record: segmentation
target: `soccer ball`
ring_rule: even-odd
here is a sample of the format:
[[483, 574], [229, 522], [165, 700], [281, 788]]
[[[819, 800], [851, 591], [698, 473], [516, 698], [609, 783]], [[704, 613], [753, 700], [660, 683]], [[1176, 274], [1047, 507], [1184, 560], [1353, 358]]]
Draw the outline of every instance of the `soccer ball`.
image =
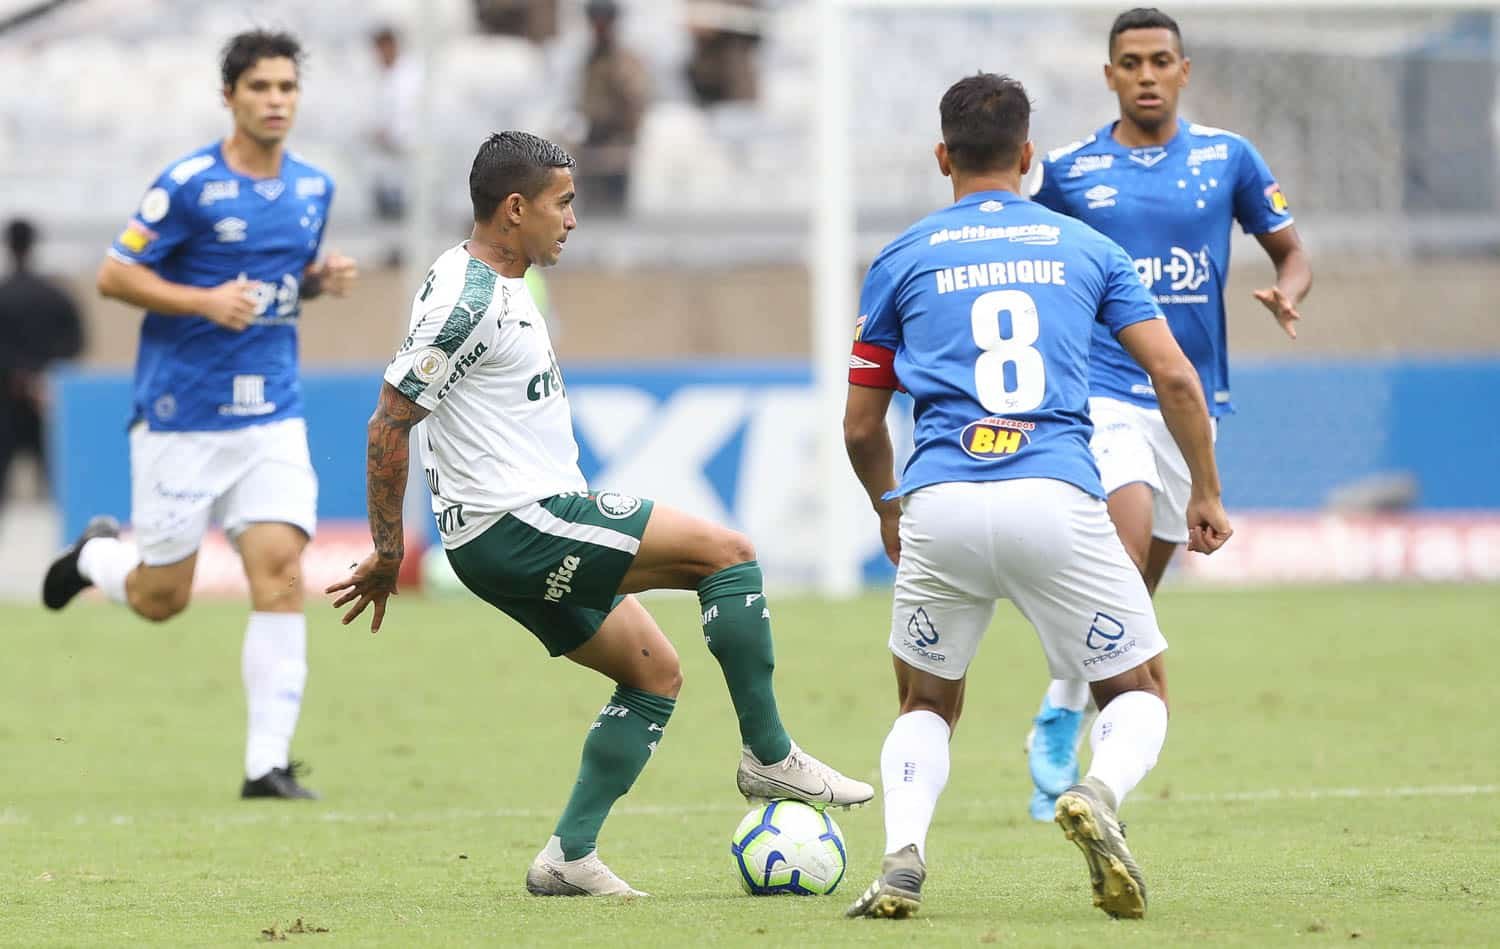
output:
[[844, 877], [847, 861], [843, 835], [830, 815], [801, 801], [777, 800], [750, 811], [739, 824], [732, 837], [730, 850], [741, 885], [750, 895], [826, 895], [833, 892]]

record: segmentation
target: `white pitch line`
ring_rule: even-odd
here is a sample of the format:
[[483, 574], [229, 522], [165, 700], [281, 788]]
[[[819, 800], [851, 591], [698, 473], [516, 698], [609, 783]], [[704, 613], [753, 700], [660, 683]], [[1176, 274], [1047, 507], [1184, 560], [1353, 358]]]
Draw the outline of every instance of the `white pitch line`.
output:
[[[1458, 785], [1402, 786], [1379, 788], [1322, 788], [1184, 793], [1163, 797], [1144, 796], [1131, 799], [1130, 805], [1249, 803], [1361, 799], [1389, 799], [1500, 796], [1500, 784]], [[528, 808], [499, 808], [491, 809], [449, 809], [425, 812], [375, 812], [315, 811], [310, 814], [291, 811], [274, 814], [249, 809], [235, 814], [206, 815], [188, 820], [214, 827], [249, 826], [267, 824], [293, 825], [311, 821], [330, 824], [435, 823], [494, 820], [531, 820], [555, 818], [557, 811]], [[737, 813], [741, 806], [725, 802], [720, 804], [650, 805], [621, 805], [610, 813], [623, 816], [682, 817]], [[78, 815], [70, 820], [75, 825], [127, 826], [137, 823], [182, 823], [182, 819], [169, 815]], [[1019, 797], [1013, 799], [954, 801], [944, 810], [970, 812], [1003, 812], [1021, 808], [1026, 801]], [[13, 808], [0, 809], [0, 827], [32, 824], [32, 817]], [[306, 805], [279, 805], [298, 809]]]

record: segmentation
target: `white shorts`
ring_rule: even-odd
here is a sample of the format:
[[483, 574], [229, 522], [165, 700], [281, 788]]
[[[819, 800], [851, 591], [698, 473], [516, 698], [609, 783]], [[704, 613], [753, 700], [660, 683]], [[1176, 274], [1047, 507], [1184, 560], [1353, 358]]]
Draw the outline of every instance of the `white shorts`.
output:
[[905, 663], [946, 680], [964, 677], [992, 617], [997, 598], [1010, 599], [1036, 629], [1053, 678], [1101, 680], [1133, 668], [1167, 649], [1141, 576], [1122, 547], [1103, 502], [1072, 485], [1049, 479], [1019, 479], [979, 483], [944, 483], [923, 488], [904, 499], [900, 526], [901, 554], [896, 576], [890, 650]]
[[1173, 439], [1159, 410], [1105, 397], [1089, 398], [1089, 411], [1095, 429], [1089, 446], [1098, 466], [1106, 495], [1137, 481], [1146, 484], [1153, 490], [1152, 536], [1167, 542], [1181, 544], [1188, 540], [1186, 508], [1191, 488], [1191, 477], [1183, 455]]
[[187, 559], [198, 549], [211, 521], [220, 524], [232, 539], [251, 524], [265, 522], [289, 523], [312, 538], [316, 523], [317, 481], [310, 459], [303, 419], [289, 419], [228, 431], [202, 432], [154, 432], [139, 423], [130, 432], [132, 487], [132, 528], [143, 562], [154, 567]]

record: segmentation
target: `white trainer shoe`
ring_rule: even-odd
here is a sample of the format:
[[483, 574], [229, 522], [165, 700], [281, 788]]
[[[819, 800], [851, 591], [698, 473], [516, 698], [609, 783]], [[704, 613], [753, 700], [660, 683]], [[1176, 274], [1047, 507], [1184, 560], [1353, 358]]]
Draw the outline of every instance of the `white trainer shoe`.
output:
[[644, 897], [650, 895], [633, 888], [606, 866], [594, 851], [582, 858], [571, 861], [564, 860], [559, 838], [553, 836], [531, 864], [526, 876], [526, 888], [531, 894], [539, 896], [607, 896]]
[[761, 763], [748, 748], [743, 750], [736, 778], [739, 791], [750, 803], [757, 804], [779, 799], [799, 800], [814, 805], [829, 805], [839, 807], [854, 807], [870, 801], [874, 795], [874, 788], [869, 784], [849, 778], [805, 752], [792, 741], [790, 753], [781, 761], [770, 764]]

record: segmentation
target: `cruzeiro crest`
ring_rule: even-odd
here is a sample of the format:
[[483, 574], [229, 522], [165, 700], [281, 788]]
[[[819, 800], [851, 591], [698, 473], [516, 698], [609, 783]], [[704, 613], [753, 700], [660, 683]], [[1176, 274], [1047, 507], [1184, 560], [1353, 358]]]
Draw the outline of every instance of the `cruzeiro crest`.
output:
[[642, 506], [642, 501], [637, 497], [610, 491], [598, 493], [596, 503], [601, 514], [612, 519], [624, 519], [635, 513]]

